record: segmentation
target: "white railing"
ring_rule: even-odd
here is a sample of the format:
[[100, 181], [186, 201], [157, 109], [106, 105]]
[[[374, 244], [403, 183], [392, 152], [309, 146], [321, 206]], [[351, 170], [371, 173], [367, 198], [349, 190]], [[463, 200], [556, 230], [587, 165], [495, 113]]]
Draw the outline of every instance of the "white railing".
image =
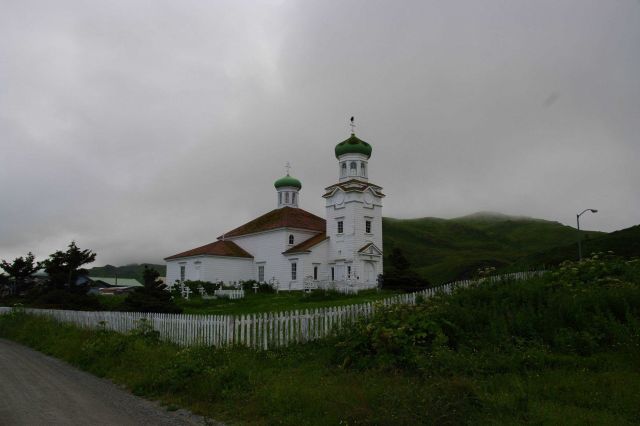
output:
[[[194, 345], [221, 346], [242, 345], [258, 349], [265, 349], [284, 346], [294, 343], [302, 343], [326, 337], [353, 321], [373, 315], [378, 306], [389, 306], [397, 304], [414, 304], [419, 296], [426, 299], [438, 294], [451, 294], [455, 288], [464, 288], [482, 281], [521, 280], [542, 275], [545, 271], [533, 271], [508, 274], [482, 279], [478, 281], [470, 280], [459, 281], [413, 293], [395, 295], [378, 301], [345, 306], [312, 309], [296, 310], [285, 312], [238, 315], [203, 315], [121, 312], [91, 312], [24, 308], [25, 313], [42, 316], [92, 329], [102, 328], [119, 332], [128, 332], [140, 326], [142, 320], [159, 333], [161, 339], [185, 346]], [[10, 312], [11, 308], [0, 308], [0, 314]]]
[[350, 280], [334, 281], [328, 280], [322, 281], [317, 281], [317, 288], [320, 289], [327, 290], [336, 291], [343, 294], [356, 294], [360, 291], [377, 288], [377, 283], [367, 283], [354, 281]]
[[233, 289], [221, 289], [217, 290], [214, 290], [214, 296], [218, 297], [219, 298], [228, 298], [234, 300], [241, 299], [245, 297], [245, 293], [244, 290], [240, 289], [241, 290]]

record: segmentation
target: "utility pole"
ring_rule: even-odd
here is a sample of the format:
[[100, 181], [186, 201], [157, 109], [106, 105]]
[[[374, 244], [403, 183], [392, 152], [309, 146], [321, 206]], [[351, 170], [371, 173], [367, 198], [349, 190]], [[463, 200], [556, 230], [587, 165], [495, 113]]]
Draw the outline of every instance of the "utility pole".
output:
[[582, 259], [582, 250], [581, 243], [582, 237], [580, 231], [580, 216], [586, 212], [589, 211], [593, 213], [597, 213], [599, 211], [595, 209], [586, 209], [580, 213], [576, 215], [577, 222], [578, 238], [578, 245], [579, 261], [583, 260]]

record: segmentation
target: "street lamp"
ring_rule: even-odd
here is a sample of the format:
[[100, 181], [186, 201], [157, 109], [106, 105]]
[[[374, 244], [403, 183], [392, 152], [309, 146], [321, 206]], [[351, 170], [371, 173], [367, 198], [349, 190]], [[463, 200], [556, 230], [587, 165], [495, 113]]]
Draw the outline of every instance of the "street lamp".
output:
[[596, 213], [599, 211], [596, 209], [585, 209], [585, 210], [578, 214], [577, 215], [577, 223], [578, 237], [578, 241], [579, 261], [583, 260], [582, 259], [581, 239], [580, 228], [580, 224], [579, 219], [580, 221], [580, 216], [588, 211], [593, 212], [591, 213]]

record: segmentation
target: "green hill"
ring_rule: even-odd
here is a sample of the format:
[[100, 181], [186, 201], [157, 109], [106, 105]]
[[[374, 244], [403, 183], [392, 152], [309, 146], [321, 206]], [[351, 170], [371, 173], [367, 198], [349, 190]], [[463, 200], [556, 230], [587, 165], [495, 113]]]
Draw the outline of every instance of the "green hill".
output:
[[[583, 256], [588, 256], [593, 253], [612, 251], [617, 255], [627, 257], [640, 256], [640, 224], [632, 227], [606, 234], [584, 239], [582, 245]], [[575, 243], [567, 245], [556, 247], [536, 253], [525, 256], [517, 261], [516, 265], [521, 268], [525, 268], [531, 265], [556, 265], [567, 259], [574, 259], [577, 255], [577, 247]]]
[[109, 277], [130, 278], [137, 279], [141, 284], [143, 281], [143, 272], [145, 266], [154, 269], [159, 272], [160, 276], [166, 276], [166, 265], [148, 264], [128, 264], [130, 265], [120, 266], [106, 265], [102, 267], [96, 267], [89, 269], [89, 276], [94, 277]]
[[[518, 259], [560, 246], [567, 246], [576, 242], [578, 234], [576, 229], [556, 222], [524, 217], [509, 216], [497, 213], [482, 212], [454, 219], [426, 218], [405, 220], [388, 218], [383, 218], [384, 251], [389, 254], [394, 247], [401, 248], [415, 270], [434, 284], [469, 277], [479, 268], [487, 266], [506, 268], [514, 264]], [[599, 232], [585, 231], [585, 238], [591, 239], [604, 234]]]
[[[567, 259], [577, 260], [577, 229], [558, 222], [486, 212], [481, 212], [453, 219], [428, 218], [406, 219], [383, 218], [384, 251], [388, 254], [396, 247], [401, 248], [415, 270], [433, 284], [471, 277], [481, 267], [492, 266], [504, 270], [521, 270], [557, 264]], [[622, 256], [640, 256], [640, 225], [608, 234], [594, 231], [583, 231], [583, 252], [586, 256], [591, 253], [610, 250]], [[92, 268], [89, 273], [93, 276], [135, 278], [142, 282], [143, 263], [117, 267], [110, 265]], [[166, 275], [166, 265], [146, 264], [158, 271], [162, 277]]]

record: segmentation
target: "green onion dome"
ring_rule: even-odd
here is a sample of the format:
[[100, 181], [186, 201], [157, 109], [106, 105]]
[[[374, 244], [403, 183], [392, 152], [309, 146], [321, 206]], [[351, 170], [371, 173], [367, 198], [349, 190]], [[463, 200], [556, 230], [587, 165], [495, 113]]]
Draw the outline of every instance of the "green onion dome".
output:
[[302, 185], [301, 186], [301, 182], [297, 179], [287, 174], [287, 175], [275, 181], [274, 185], [276, 189], [283, 187], [294, 187], [300, 190]]
[[356, 137], [353, 132], [350, 137], [344, 141], [337, 144], [335, 148], [335, 154], [337, 158], [345, 154], [357, 153], [366, 155], [368, 159], [372, 152], [372, 148], [370, 144]]

